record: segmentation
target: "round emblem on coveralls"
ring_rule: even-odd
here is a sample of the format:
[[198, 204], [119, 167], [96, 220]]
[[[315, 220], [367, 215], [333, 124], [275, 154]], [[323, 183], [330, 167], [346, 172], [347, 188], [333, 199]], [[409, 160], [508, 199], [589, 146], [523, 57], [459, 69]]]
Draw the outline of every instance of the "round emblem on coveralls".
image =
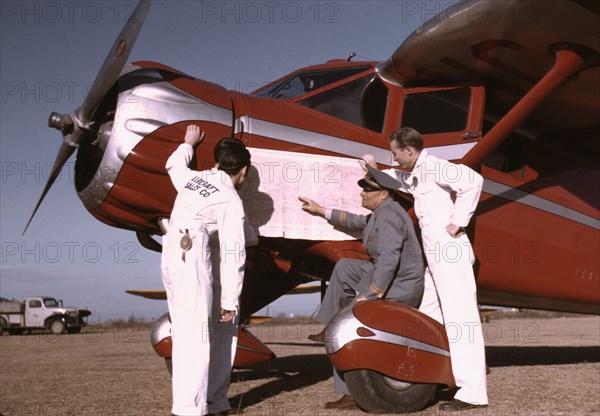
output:
[[182, 237], [180, 241], [180, 248], [185, 251], [188, 251], [192, 246], [192, 240], [188, 233], [187, 229], [185, 233]]

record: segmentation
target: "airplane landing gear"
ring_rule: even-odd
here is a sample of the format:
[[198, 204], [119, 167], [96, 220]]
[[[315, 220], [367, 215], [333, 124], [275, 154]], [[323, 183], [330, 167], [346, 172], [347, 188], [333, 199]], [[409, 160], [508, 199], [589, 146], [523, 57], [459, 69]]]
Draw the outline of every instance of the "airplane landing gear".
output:
[[373, 413], [404, 413], [422, 410], [433, 400], [437, 386], [455, 387], [451, 366], [448, 340], [443, 325], [408, 305], [386, 300], [374, 300], [355, 303], [343, 309], [333, 318], [326, 328], [325, 333], [326, 350], [333, 365], [343, 377], [352, 396], [356, 402], [363, 410]]
[[345, 381], [352, 396], [358, 405], [364, 410], [370, 413], [407, 413], [422, 410], [427, 404], [433, 400], [437, 385], [433, 384], [410, 383], [393, 379], [371, 370], [352, 370], [344, 374]]

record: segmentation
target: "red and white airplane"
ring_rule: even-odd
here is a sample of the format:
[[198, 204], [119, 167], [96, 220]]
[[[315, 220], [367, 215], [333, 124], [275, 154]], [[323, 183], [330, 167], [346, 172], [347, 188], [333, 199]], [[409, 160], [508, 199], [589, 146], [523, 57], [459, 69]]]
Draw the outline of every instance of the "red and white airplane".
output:
[[[162, 234], [161, 223], [169, 217], [175, 193], [164, 167], [167, 158], [181, 141], [188, 124], [199, 124], [207, 137], [196, 152], [195, 169], [213, 166], [212, 147], [223, 136], [242, 139], [252, 151], [254, 170], [243, 196], [249, 218], [260, 237], [259, 259], [248, 265], [242, 297], [242, 314], [245, 318], [302, 283], [327, 280], [335, 262], [344, 257], [366, 258], [361, 242], [302, 212], [296, 195], [309, 196], [330, 206], [359, 211], [357, 179], [363, 174], [355, 160], [367, 152], [374, 155], [381, 168], [393, 166], [387, 138], [399, 126], [411, 126], [423, 133], [428, 151], [438, 156], [469, 165], [480, 171], [486, 180], [476, 216], [468, 231], [474, 244], [479, 300], [481, 304], [600, 314], [600, 138], [600, 6], [596, 0], [540, 1], [461, 1], [426, 23], [405, 40], [386, 62], [333, 61], [297, 70], [250, 94], [237, 93], [155, 62], [126, 63], [151, 2], [142, 0], [110, 51], [85, 102], [71, 114], [52, 114], [48, 124], [62, 132], [64, 140], [35, 212], [68, 158], [77, 150], [75, 181], [80, 199], [92, 215], [108, 225], [135, 231], [143, 246], [160, 251], [160, 244], [151, 237]], [[335, 368], [346, 373], [347, 384], [359, 405], [367, 411], [415, 411], [427, 405], [438, 385], [454, 386], [446, 334], [441, 326], [412, 308], [386, 301], [363, 302], [337, 317], [336, 337], [325, 345]], [[168, 342], [167, 319], [162, 320], [155, 343]], [[258, 350], [257, 356], [272, 357], [254, 339], [248, 348]]]

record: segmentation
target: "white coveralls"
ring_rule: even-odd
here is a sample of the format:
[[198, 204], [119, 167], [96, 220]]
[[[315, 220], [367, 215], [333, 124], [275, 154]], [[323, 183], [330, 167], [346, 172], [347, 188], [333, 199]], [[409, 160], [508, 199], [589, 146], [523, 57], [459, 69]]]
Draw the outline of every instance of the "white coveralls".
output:
[[[232, 369], [237, 347], [238, 337], [239, 313], [235, 316], [233, 321], [229, 323], [217, 323], [220, 318], [220, 302], [213, 302], [212, 313], [212, 324], [210, 335], [210, 366], [208, 384], [208, 413], [215, 414], [230, 410], [231, 406], [228, 397]], [[214, 299], [220, 299], [221, 287], [220, 265], [221, 261], [218, 238], [210, 237], [213, 284], [213, 295]], [[245, 220], [244, 227], [245, 244], [247, 248], [258, 244], [258, 237], [252, 227]]]
[[454, 377], [459, 389], [454, 398], [465, 402], [475, 404], [487, 404], [486, 367], [484, 343], [477, 301], [475, 280], [472, 265], [475, 259], [470, 241], [465, 234], [457, 238], [450, 237], [445, 228], [449, 224], [466, 227], [478, 203], [483, 183], [482, 176], [464, 165], [457, 165], [428, 154], [427, 150], [422, 150], [411, 172], [389, 169], [385, 171], [403, 184], [399, 190], [413, 195], [415, 212], [421, 228], [424, 250], [428, 265], [425, 274], [425, 285], [422, 303], [419, 310], [445, 325], [450, 344], [450, 352]]
[[[163, 248], [161, 262], [162, 279], [166, 290], [172, 324], [171, 333], [173, 344], [172, 356], [173, 372], [172, 382], [173, 392], [172, 412], [177, 415], [204, 415], [208, 413], [207, 393], [211, 347], [209, 341], [209, 333], [219, 322], [210, 314], [213, 307], [213, 282], [211, 252], [209, 246], [209, 236], [218, 232], [218, 246], [220, 250], [219, 270], [221, 291], [219, 308], [227, 310], [238, 310], [238, 299], [241, 293], [245, 261], [244, 212], [241, 200], [235, 189], [230, 177], [225, 172], [214, 169], [205, 171], [195, 171], [187, 168], [194, 152], [192, 146], [182, 143], [167, 161], [166, 168], [178, 193], [172, 212], [168, 231], [163, 239]], [[180, 240], [187, 231], [192, 240], [192, 248], [186, 252], [180, 247]]]

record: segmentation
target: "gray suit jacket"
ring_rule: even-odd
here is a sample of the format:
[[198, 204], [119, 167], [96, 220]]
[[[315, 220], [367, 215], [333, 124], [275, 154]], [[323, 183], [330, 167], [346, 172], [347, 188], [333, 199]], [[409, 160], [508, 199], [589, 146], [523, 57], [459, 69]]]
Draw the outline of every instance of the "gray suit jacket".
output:
[[330, 221], [334, 225], [349, 229], [362, 230], [362, 240], [367, 252], [372, 258], [373, 267], [361, 282], [359, 293], [370, 299], [386, 298], [403, 302], [413, 306], [417, 305], [422, 295], [424, 282], [423, 278], [424, 266], [422, 254], [411, 219], [403, 208], [390, 197], [383, 202], [369, 215], [360, 215], [334, 209]]

